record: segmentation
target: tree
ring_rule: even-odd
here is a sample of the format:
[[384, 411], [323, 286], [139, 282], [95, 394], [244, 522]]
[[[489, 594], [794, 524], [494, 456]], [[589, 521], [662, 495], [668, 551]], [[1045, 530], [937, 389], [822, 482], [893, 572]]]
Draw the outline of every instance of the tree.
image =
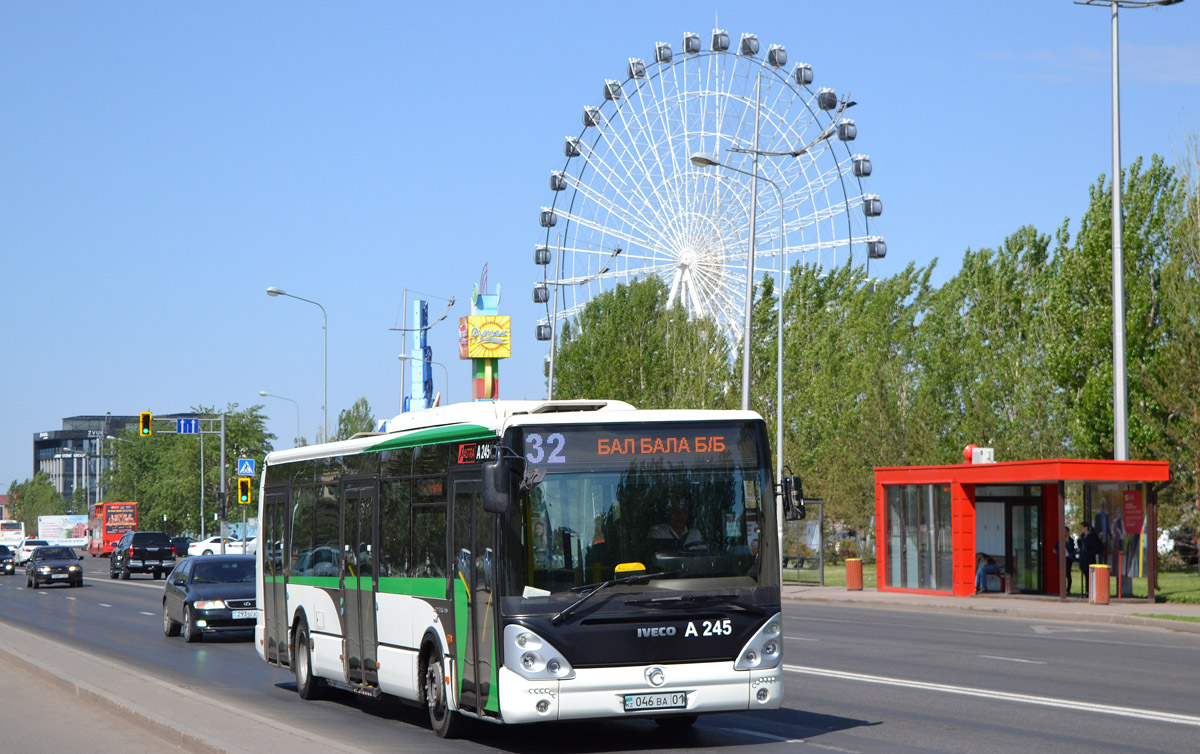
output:
[[[1102, 175], [1089, 191], [1090, 202], [1072, 246], [1063, 232], [1049, 273], [1047, 306], [1053, 324], [1047, 364], [1057, 385], [1062, 388], [1069, 415], [1072, 448], [1080, 457], [1113, 457], [1113, 393], [1111, 187]], [[1126, 354], [1130, 457], [1142, 457], [1159, 442], [1164, 421], [1147, 390], [1164, 338], [1162, 315], [1162, 273], [1170, 255], [1170, 246], [1182, 191], [1173, 170], [1156, 154], [1145, 171], [1140, 157], [1129, 166], [1124, 183], [1123, 253], [1124, 257]]]
[[554, 394], [556, 398], [604, 398], [628, 401], [639, 408], [726, 408], [738, 405], [733, 393], [728, 341], [712, 319], [690, 318], [682, 307], [665, 307], [668, 291], [660, 279], [651, 277], [606, 291], [589, 302], [572, 321], [564, 324], [556, 358]]
[[374, 431], [376, 423], [368, 401], [365, 397], [361, 397], [349, 408], [339, 412], [337, 430], [334, 440], [343, 440], [351, 438], [357, 433]]
[[1050, 280], [1049, 256], [1050, 238], [1027, 226], [1005, 239], [997, 249], [966, 250], [960, 271], [932, 295], [929, 312], [921, 324], [921, 384], [925, 394], [924, 409], [931, 423], [940, 428], [935, 456], [940, 463], [954, 462], [966, 443], [994, 446], [999, 458], [1006, 460], [1062, 456], [1066, 448], [1064, 421], [1066, 407], [1061, 390], [1051, 381], [1046, 356], [1047, 339], [1053, 328], [1046, 306], [1046, 293]]
[[1196, 521], [1200, 514], [1200, 370], [1196, 369], [1200, 362], [1200, 148], [1193, 134], [1177, 168], [1182, 183], [1179, 216], [1170, 250], [1170, 257], [1162, 271], [1163, 336], [1158, 358], [1148, 377], [1148, 395], [1153, 411], [1139, 404], [1136, 408], [1141, 420], [1151, 422], [1161, 418], [1161, 435], [1152, 449], [1155, 456], [1170, 461], [1175, 480], [1160, 499], [1161, 525], [1165, 528]]
[[27, 536], [36, 536], [38, 516], [51, 515], [62, 515], [66, 513], [66, 505], [61, 495], [54, 488], [46, 473], [38, 471], [33, 477], [19, 484], [14, 481], [10, 484], [8, 492], [11, 501], [10, 514], [13, 519], [24, 522]]

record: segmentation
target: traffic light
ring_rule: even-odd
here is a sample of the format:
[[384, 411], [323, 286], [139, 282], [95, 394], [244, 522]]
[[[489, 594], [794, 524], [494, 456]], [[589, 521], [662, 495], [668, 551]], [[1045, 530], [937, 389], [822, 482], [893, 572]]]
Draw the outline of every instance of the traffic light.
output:
[[152, 413], [148, 411], [144, 411], [140, 413], [140, 435], [144, 437], [152, 435]]
[[238, 477], [238, 496], [240, 504], [249, 504], [251, 499], [251, 479], [244, 477]]

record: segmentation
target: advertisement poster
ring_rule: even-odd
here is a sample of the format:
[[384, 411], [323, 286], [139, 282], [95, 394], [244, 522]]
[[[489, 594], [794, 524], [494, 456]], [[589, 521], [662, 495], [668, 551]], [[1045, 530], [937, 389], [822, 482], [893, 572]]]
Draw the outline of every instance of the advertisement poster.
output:
[[87, 543], [87, 515], [49, 515], [38, 517], [38, 537], [45, 540], [51, 544], [72, 547], [85, 547]]

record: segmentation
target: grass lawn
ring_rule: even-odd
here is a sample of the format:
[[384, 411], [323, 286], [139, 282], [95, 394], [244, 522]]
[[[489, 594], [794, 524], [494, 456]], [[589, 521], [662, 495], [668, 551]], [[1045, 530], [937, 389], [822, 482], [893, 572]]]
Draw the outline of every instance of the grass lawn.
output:
[[[1159, 587], [1156, 596], [1156, 602], [1168, 602], [1200, 604], [1200, 571], [1194, 569], [1186, 571], [1176, 571], [1162, 572], [1158, 573]], [[815, 570], [784, 569], [783, 578], [785, 583], [799, 582], [809, 584], [819, 583], [819, 573]], [[846, 583], [846, 573], [844, 561], [835, 565], [825, 564], [825, 585], [845, 587]], [[876, 568], [874, 563], [863, 563], [863, 584], [865, 589], [875, 588], [876, 584]], [[1145, 598], [1148, 594], [1146, 579], [1133, 579], [1133, 594], [1124, 596]], [[1110, 583], [1110, 593], [1114, 598], [1117, 594], [1117, 585], [1115, 576]]]
[[[799, 570], [795, 569], [784, 569], [783, 574], [784, 583], [797, 582], [811, 584], [819, 584], [820, 573], [814, 569]], [[845, 587], [846, 583], [846, 571], [844, 561], [834, 565], [827, 563], [825, 567], [825, 585]], [[876, 587], [876, 566], [872, 563], [864, 563], [862, 567], [863, 571], [863, 583], [864, 589], [870, 589]]]

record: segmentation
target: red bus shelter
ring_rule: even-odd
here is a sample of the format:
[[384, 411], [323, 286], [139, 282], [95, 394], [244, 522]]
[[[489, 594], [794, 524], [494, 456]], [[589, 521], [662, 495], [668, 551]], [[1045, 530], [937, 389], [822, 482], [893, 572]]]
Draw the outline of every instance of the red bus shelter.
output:
[[[875, 468], [878, 590], [966, 596], [975, 594], [976, 552], [994, 557], [1004, 569], [1005, 579], [997, 579], [999, 588], [1018, 593], [1056, 595], [1066, 600], [1065, 552], [1060, 543], [1066, 534], [1067, 484], [1082, 484], [1082, 499], [1069, 501], [1075, 516], [1092, 524], [1105, 547], [1099, 563], [1107, 563], [1118, 578], [1117, 596], [1128, 595], [1132, 578], [1148, 577], [1149, 601], [1153, 601], [1156, 577], [1157, 495], [1170, 479], [1168, 462], [1055, 459], [1045, 460], [929, 466]], [[1080, 594], [1082, 578], [1076, 569], [1072, 593]]]

